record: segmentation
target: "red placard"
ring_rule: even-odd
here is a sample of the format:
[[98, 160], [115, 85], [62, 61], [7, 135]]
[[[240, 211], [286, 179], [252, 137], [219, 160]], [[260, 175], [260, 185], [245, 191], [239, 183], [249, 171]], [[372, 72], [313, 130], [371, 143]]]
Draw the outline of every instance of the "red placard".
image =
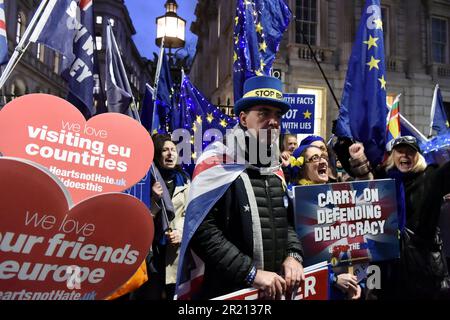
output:
[[94, 196], [71, 207], [67, 197], [67, 193], [59, 180], [39, 165], [16, 159], [0, 158], [0, 246], [0, 300], [38, 300], [103, 299], [112, 293], [132, 276], [145, 258], [150, 248], [154, 232], [153, 220], [147, 207], [134, 197], [121, 193], [111, 193]]

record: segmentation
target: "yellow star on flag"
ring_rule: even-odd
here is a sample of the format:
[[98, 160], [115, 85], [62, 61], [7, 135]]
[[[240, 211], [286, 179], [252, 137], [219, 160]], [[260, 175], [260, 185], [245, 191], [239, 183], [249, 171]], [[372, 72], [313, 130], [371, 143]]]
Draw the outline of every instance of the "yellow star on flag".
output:
[[202, 117], [199, 115], [197, 115], [196, 120], [197, 123], [201, 124], [202, 122]]
[[256, 70], [255, 73], [255, 75], [259, 76], [263, 76], [264, 75], [262, 71], [260, 70]]
[[194, 123], [192, 128], [193, 132], [196, 132], [197, 130], [196, 124]]
[[382, 60], [379, 60], [375, 59], [372, 55], [371, 57], [371, 61], [366, 64], [367, 65], [370, 67], [369, 71], [370, 71], [374, 68], [379, 69], [378, 63]]
[[220, 124], [224, 129], [227, 125], [227, 123], [225, 119], [222, 119], [220, 122]]
[[263, 29], [263, 28], [260, 22], [256, 25], [256, 32], [258, 33], [262, 33]]
[[247, 0], [245, 0], [244, 3], [245, 6], [253, 4], [252, 3], [252, 2]]
[[374, 20], [374, 21], [376, 25], [376, 29], [383, 29], [383, 23], [381, 19], [378, 19]]
[[207, 119], [208, 123], [213, 123], [211, 122], [215, 119], [214, 118], [212, 113], [208, 113], [207, 115]]
[[233, 58], [233, 63], [235, 63], [238, 59], [237, 53], [235, 52], [234, 51]]
[[377, 42], [380, 39], [378, 38], [374, 38], [370, 35], [369, 34], [369, 39], [368, 41], [364, 41], [364, 43], [368, 45], [368, 50], [370, 50], [372, 46], [377, 47], [378, 47]]
[[446, 124], [447, 128], [449, 128], [450, 126], [449, 121], [447, 119]]
[[260, 67], [262, 71], [266, 65], [263, 58], [262, 60], [261, 58], [260, 63]]
[[238, 25], [239, 21], [239, 17], [237, 15], [235, 18], [235, 25]]
[[196, 152], [193, 152], [192, 155], [192, 159], [196, 159], [197, 157], [197, 156]]
[[260, 45], [260, 46], [259, 50], [265, 52], [266, 52], [267, 46], [266, 42], [264, 40]]
[[239, 40], [239, 36], [235, 36], [234, 40], [235, 38], [235, 44], [238, 44]]
[[384, 78], [384, 75], [382, 75], [382, 77], [377, 80], [379, 80], [381, 84], [381, 88], [385, 90], [386, 90], [386, 83], [387, 83]]
[[194, 137], [191, 137], [190, 142], [192, 144], [194, 144], [195, 140], [194, 142]]
[[308, 111], [310, 110], [305, 110], [307, 111], [303, 113], [304, 117], [304, 119], [311, 119], [311, 117], [312, 113], [310, 112]]

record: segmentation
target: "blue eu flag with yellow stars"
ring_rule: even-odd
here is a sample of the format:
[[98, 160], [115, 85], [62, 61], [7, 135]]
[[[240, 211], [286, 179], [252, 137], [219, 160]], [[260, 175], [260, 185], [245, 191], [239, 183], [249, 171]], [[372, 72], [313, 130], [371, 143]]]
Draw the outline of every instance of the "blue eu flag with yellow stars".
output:
[[[432, 105], [431, 118], [431, 125], [432, 129], [436, 130], [437, 135], [450, 134], [449, 121], [448, 121], [443, 102], [443, 100], [439, 85], [436, 85], [433, 97]], [[432, 133], [430, 130], [430, 137]]]
[[380, 0], [367, 0], [362, 15], [360, 25], [349, 62], [339, 114], [336, 126], [336, 135], [348, 137], [363, 143], [367, 157], [374, 167], [382, 161], [385, 150], [386, 118], [387, 118], [386, 89], [383, 27], [380, 4]]
[[243, 94], [243, 85], [246, 79], [260, 75], [270, 75], [271, 68], [277, 52], [284, 32], [289, 24], [291, 16], [291, 12], [284, 0], [237, 0], [234, 34], [234, 45], [233, 64], [234, 76], [233, 80], [234, 84], [234, 101], [239, 100]]

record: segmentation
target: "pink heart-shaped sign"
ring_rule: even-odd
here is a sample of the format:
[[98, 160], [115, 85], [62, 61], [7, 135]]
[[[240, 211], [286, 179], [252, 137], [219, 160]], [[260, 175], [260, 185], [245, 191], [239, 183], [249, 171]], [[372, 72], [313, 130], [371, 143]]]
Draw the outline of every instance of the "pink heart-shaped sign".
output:
[[108, 193], [92, 197], [71, 208], [63, 184], [40, 165], [18, 159], [0, 158], [0, 246], [0, 300], [36, 300], [103, 299], [112, 293], [132, 276], [145, 258], [153, 240], [154, 228], [150, 212], [144, 204], [134, 197], [121, 193]]
[[69, 191], [75, 203], [99, 193], [123, 191], [136, 184], [148, 171], [153, 159], [153, 145], [150, 135], [142, 125], [130, 117], [117, 113], [103, 113], [86, 121], [78, 109], [65, 100], [52, 95], [42, 94], [30, 94], [15, 99], [4, 107], [0, 112], [0, 151], [3, 155], [31, 160], [45, 166], [62, 181]]

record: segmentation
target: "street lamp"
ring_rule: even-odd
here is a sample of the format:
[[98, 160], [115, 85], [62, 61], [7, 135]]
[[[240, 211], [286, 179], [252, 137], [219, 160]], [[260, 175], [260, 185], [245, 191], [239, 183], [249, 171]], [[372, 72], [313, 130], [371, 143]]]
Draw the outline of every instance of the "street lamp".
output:
[[162, 16], [156, 18], [157, 30], [156, 45], [160, 47], [163, 37], [164, 39], [164, 47], [169, 49], [176, 48], [184, 47], [185, 43], [185, 29], [186, 21], [177, 15], [177, 10], [178, 6], [176, 0], [167, 0], [165, 4], [166, 14]]

